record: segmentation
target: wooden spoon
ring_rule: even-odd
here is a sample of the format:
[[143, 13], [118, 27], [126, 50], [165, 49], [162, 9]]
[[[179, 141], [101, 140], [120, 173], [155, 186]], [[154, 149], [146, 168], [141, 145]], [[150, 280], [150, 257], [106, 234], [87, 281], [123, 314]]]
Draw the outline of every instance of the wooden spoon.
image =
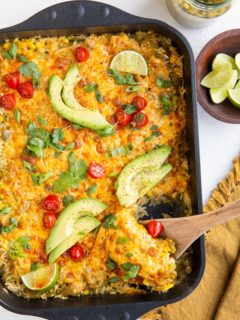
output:
[[[179, 258], [194, 241], [207, 231], [213, 227], [217, 225], [240, 216], [240, 199], [230, 204], [214, 211], [210, 213], [191, 216], [189, 217], [177, 218], [157, 219], [153, 219], [160, 222], [164, 227], [164, 231], [163, 236], [170, 239], [174, 240], [176, 246], [175, 259]], [[139, 222], [143, 225], [149, 225], [147, 224], [153, 220], [147, 220]]]

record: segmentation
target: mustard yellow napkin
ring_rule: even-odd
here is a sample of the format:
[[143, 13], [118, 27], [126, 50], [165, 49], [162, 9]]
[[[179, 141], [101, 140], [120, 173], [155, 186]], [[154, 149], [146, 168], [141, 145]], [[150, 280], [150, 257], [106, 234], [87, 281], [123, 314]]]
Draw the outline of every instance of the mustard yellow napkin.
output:
[[[174, 304], [154, 310], [148, 313], [141, 318], [143, 320], [240, 320], [240, 258], [239, 254], [240, 244], [240, 219], [236, 219], [214, 228], [206, 234], [206, 269], [202, 281], [195, 291], [189, 296], [183, 300]], [[204, 212], [210, 212], [240, 198], [240, 156], [234, 160], [234, 166], [228, 177], [219, 184], [217, 189], [213, 191], [211, 196], [204, 208]]]

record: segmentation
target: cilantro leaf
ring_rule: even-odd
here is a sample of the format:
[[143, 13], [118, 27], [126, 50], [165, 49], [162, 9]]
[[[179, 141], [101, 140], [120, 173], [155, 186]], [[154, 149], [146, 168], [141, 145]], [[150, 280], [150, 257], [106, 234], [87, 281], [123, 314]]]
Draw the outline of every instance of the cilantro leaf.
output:
[[125, 104], [120, 107], [124, 110], [125, 113], [130, 115], [135, 113], [137, 110], [136, 106], [129, 104]]
[[115, 262], [109, 258], [107, 264], [106, 265], [109, 270], [113, 270], [116, 269], [117, 266]]
[[156, 78], [156, 85], [159, 87], [164, 88], [168, 88], [172, 86], [172, 84], [171, 80], [166, 80], [159, 76]]
[[70, 204], [74, 202], [74, 197], [73, 196], [69, 194], [70, 195], [65, 195], [63, 198], [63, 205], [66, 207]]
[[112, 284], [115, 283], [119, 282], [121, 280], [117, 277], [112, 277], [108, 279], [108, 282]]
[[8, 233], [10, 232], [17, 227], [18, 223], [17, 225], [17, 221], [16, 218], [12, 217], [11, 216], [9, 225], [5, 226], [0, 226], [0, 233]]
[[127, 281], [136, 277], [138, 272], [140, 268], [140, 266], [132, 264], [133, 263], [128, 262], [127, 263], [121, 264], [120, 267], [126, 272], [123, 276], [124, 281]]
[[33, 263], [30, 268], [30, 271], [37, 271], [35, 270], [39, 269], [40, 263], [41, 262], [37, 261]]
[[11, 210], [11, 207], [7, 206], [3, 208], [0, 210], [0, 215], [5, 215], [11, 212], [12, 208]]
[[34, 171], [36, 167], [35, 166], [30, 164], [29, 162], [25, 161], [23, 161], [23, 165], [26, 170], [30, 172]]
[[119, 237], [116, 239], [116, 243], [119, 244], [125, 244], [129, 242], [131, 240], [129, 238], [125, 237]]
[[4, 51], [2, 54], [3, 57], [8, 59], [9, 60], [14, 60], [16, 57], [17, 51], [17, 47], [15, 43], [12, 43], [10, 46], [9, 50], [8, 51]]
[[138, 92], [140, 90], [139, 86], [135, 85], [137, 86], [129, 86], [124, 90], [129, 93], [132, 92]]
[[95, 95], [96, 98], [99, 103], [102, 103], [103, 101], [103, 97], [102, 93], [98, 90], [96, 90]]
[[21, 117], [21, 113], [19, 109], [15, 108], [14, 111], [14, 116], [18, 124], [20, 123]]
[[38, 116], [38, 120], [42, 125], [43, 126], [47, 126], [48, 123], [42, 116]]
[[93, 92], [97, 90], [98, 89], [98, 85], [93, 83], [90, 83], [84, 86], [84, 90], [87, 92]]
[[117, 227], [115, 223], [116, 221], [116, 216], [115, 216], [111, 214], [110, 214], [106, 216], [102, 225], [105, 229], [116, 229], [117, 231], [118, 227], [118, 225]]
[[93, 184], [92, 186], [88, 188], [87, 193], [89, 195], [91, 195], [96, 192], [97, 186], [97, 184]]

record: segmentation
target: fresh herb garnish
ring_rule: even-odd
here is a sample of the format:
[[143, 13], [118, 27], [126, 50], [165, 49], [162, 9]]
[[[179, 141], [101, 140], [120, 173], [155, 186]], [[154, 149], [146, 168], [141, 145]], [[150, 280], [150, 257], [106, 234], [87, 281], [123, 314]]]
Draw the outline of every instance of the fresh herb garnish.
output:
[[144, 139], [144, 142], [147, 142], [151, 140], [155, 137], [156, 137], [160, 136], [160, 132], [158, 130], [158, 126], [154, 125], [153, 124], [150, 128], [150, 129], [152, 132], [150, 136]]
[[176, 97], [175, 95], [171, 97], [167, 94], [162, 94], [160, 97], [160, 101], [162, 105], [163, 110], [163, 114], [165, 115], [169, 115], [171, 112], [175, 111], [177, 99], [177, 95]]
[[58, 142], [63, 140], [64, 138], [64, 132], [62, 128], [56, 128], [53, 130], [52, 137], [52, 142], [55, 144], [59, 143]]
[[9, 60], [14, 60], [16, 58], [17, 52], [17, 47], [15, 43], [12, 43], [10, 46], [9, 50], [8, 51], [4, 51], [2, 54], [3, 57], [8, 59]]
[[[126, 74], [125, 76], [119, 73], [117, 70], [113, 69], [109, 68], [111, 69], [108, 69], [108, 75], [113, 78], [114, 78], [115, 82], [119, 85], [127, 85], [125, 84], [132, 86], [137, 85], [137, 83], [134, 79], [133, 75], [129, 74]], [[125, 90], [128, 92], [134, 92], [133, 89], [127, 89], [132, 91], [129, 91]], [[138, 91], [137, 89], [136, 91]]]
[[108, 279], [108, 282], [112, 284], [115, 283], [119, 282], [121, 280], [117, 277], [112, 277]]
[[139, 86], [135, 85], [137, 86], [129, 86], [124, 90], [129, 93], [130, 92], [138, 92], [140, 90]]
[[30, 172], [33, 172], [35, 170], [36, 166], [35, 165], [31, 165], [29, 162], [25, 161], [23, 161], [23, 165], [26, 170]]
[[119, 244], [125, 244], [129, 242], [131, 240], [129, 238], [125, 237], [119, 237], [116, 239], [116, 243]]
[[65, 195], [63, 198], [63, 203], [64, 207], [66, 207], [70, 204], [74, 202], [74, 197], [73, 196], [69, 194], [70, 195]]
[[38, 120], [41, 124], [43, 126], [47, 126], [48, 122], [41, 116], [38, 116]]
[[65, 147], [65, 151], [70, 150], [74, 148], [75, 144], [74, 142], [72, 142], [68, 143]]
[[19, 124], [21, 120], [21, 113], [19, 109], [17, 108], [15, 108], [14, 111], [14, 115], [15, 119], [17, 122]]
[[116, 263], [112, 260], [109, 258], [107, 264], [106, 265], [109, 270], [113, 270], [116, 269]]
[[140, 124], [142, 123], [144, 115], [143, 113], [138, 113], [136, 117], [136, 121]]
[[54, 182], [53, 189], [54, 192], [62, 192], [66, 190], [71, 187], [72, 188], [77, 188], [80, 181], [82, 181], [86, 176], [88, 168], [86, 163], [84, 160], [80, 159], [76, 160], [74, 152], [73, 151], [68, 155], [69, 170], [62, 173], [58, 179]]
[[136, 106], [129, 104], [124, 104], [120, 107], [124, 110], [125, 113], [130, 115], [135, 113], [137, 110]]
[[140, 268], [140, 266], [132, 264], [133, 263], [128, 262], [127, 263], [121, 264], [120, 267], [126, 272], [123, 276], [124, 281], [127, 281], [136, 277], [138, 272]]
[[159, 87], [164, 88], [168, 88], [172, 86], [172, 84], [171, 80], [166, 80], [164, 79], [160, 76], [159, 75], [156, 79], [156, 85]]
[[93, 92], [97, 90], [98, 89], [98, 85], [93, 83], [90, 83], [84, 86], [84, 90], [87, 92]]
[[16, 218], [12, 217], [10, 219], [10, 224], [6, 226], [0, 226], [0, 233], [8, 233], [10, 232], [17, 227], [17, 222]]
[[129, 154], [130, 154], [130, 153], [133, 149], [133, 145], [130, 143], [124, 146], [121, 146], [116, 148], [110, 149], [107, 150], [106, 155], [109, 159], [110, 158], [118, 156], [125, 156]]
[[96, 98], [99, 103], [102, 103], [103, 101], [103, 97], [102, 93], [98, 90], [96, 90], [95, 95]]
[[14, 260], [19, 257], [24, 258], [27, 256], [20, 250], [23, 249], [27, 251], [31, 249], [31, 244], [30, 246], [29, 242], [31, 239], [30, 237], [26, 236], [20, 236], [15, 242], [11, 241], [10, 244], [10, 248], [7, 253], [10, 259]]
[[33, 271], [37, 271], [35, 270], [39, 269], [40, 263], [41, 262], [37, 261], [35, 262], [31, 265], [30, 269], [31, 273]]
[[95, 92], [95, 96], [97, 101], [100, 103], [104, 102], [103, 101], [103, 96], [101, 92], [100, 92], [98, 88], [100, 87], [96, 84], [92, 83], [85, 85], [84, 90], [87, 92]]
[[108, 175], [108, 176], [112, 178], [114, 178], [118, 176], [118, 173], [114, 172], [113, 172]]
[[128, 252], [125, 256], [129, 258], [132, 257], [132, 253]]
[[5, 215], [11, 212], [12, 208], [11, 210], [11, 207], [7, 206], [1, 209], [0, 210], [0, 215]]
[[26, 62], [21, 65], [18, 70], [21, 74], [27, 77], [32, 77], [32, 82], [35, 88], [35, 89], [39, 89], [40, 83], [41, 73], [39, 70], [37, 65], [33, 62]]
[[17, 54], [17, 59], [22, 62], [25, 62], [23, 63], [29, 62], [28, 58], [25, 56], [21, 54]]
[[150, 128], [150, 130], [154, 131], [158, 129], [158, 126], [156, 125], [152, 125]]
[[115, 216], [111, 214], [110, 214], [106, 216], [102, 225], [105, 229], [113, 229], [117, 230], [118, 229], [118, 225], [117, 227], [115, 223], [116, 221], [116, 216]]
[[50, 171], [48, 172], [47, 172], [43, 174], [39, 172], [34, 173], [31, 177], [32, 177], [32, 181], [37, 185], [39, 186], [53, 175], [54, 174]]
[[60, 157], [61, 153], [62, 152], [57, 151], [54, 153], [54, 157], [57, 159]]
[[92, 186], [88, 188], [87, 193], [89, 196], [96, 192], [97, 188], [97, 184], [93, 184]]
[[73, 124], [72, 127], [76, 129], [82, 129], [83, 127], [82, 126], [77, 124]]

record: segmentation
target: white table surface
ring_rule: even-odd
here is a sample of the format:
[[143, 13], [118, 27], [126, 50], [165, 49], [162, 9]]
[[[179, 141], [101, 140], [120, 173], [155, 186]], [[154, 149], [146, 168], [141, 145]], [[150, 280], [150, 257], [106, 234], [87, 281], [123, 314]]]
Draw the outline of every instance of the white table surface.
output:
[[[216, 120], [210, 116], [198, 105], [199, 130], [200, 134], [200, 145], [203, 201], [205, 202], [209, 196], [211, 191], [222, 178], [227, 174], [231, 167], [232, 159], [239, 154], [240, 144], [240, 125], [225, 124]], [[104, 2], [113, 5], [136, 15], [162, 20], [173, 26], [184, 34], [189, 41], [193, 49], [195, 58], [207, 41], [217, 34], [223, 31], [235, 28], [240, 28], [239, 14], [240, 10], [240, 1], [236, 1], [235, 6], [231, 10], [209, 27], [202, 29], [188, 29], [180, 25], [172, 18], [168, 12], [165, 4], [165, 0], [101, 0]], [[43, 0], [39, 1], [33, 0], [0, 0], [0, 28], [2, 28], [13, 25], [22, 21], [44, 8], [63, 1], [53, 0]], [[28, 320], [41, 319], [34, 317], [14, 314], [0, 307], [0, 320]]]

